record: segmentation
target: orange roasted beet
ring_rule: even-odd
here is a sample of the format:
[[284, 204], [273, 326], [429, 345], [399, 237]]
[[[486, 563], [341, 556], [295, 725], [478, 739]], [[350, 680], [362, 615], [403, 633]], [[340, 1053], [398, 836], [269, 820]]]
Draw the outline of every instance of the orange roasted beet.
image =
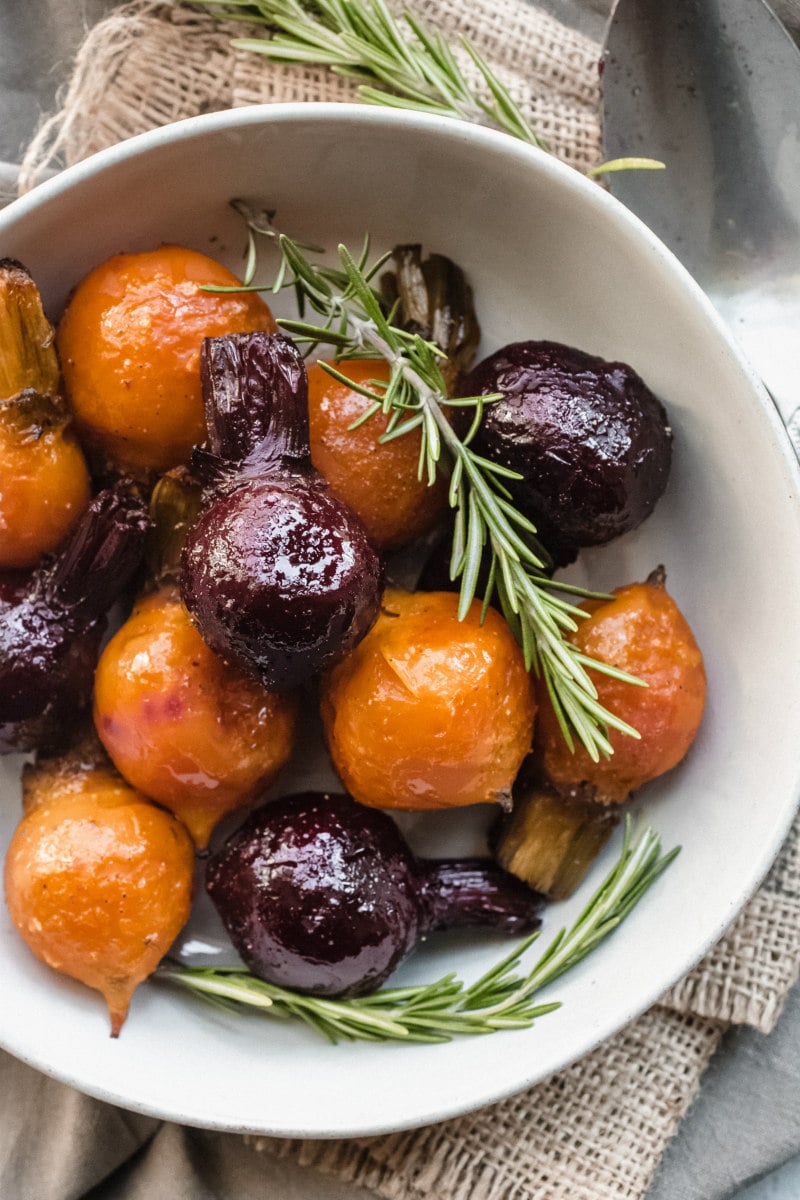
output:
[[[368, 399], [331, 376], [315, 363], [308, 369], [310, 446], [313, 465], [328, 480], [334, 493], [358, 514], [373, 545], [382, 550], [395, 549], [407, 544], [431, 530], [447, 506], [447, 489], [442, 478], [432, 487], [418, 477], [420, 438], [417, 430], [382, 445], [378, 440], [386, 429], [388, 418], [378, 413], [356, 429], [349, 428], [371, 404]], [[369, 388], [371, 380], [389, 380], [389, 366], [383, 359], [343, 361], [337, 367], [355, 383]]]
[[140, 475], [168, 469], [185, 462], [193, 445], [206, 437], [199, 371], [199, 353], [203, 337], [277, 328], [269, 308], [256, 293], [213, 294], [200, 290], [205, 284], [233, 286], [239, 282], [225, 267], [204, 255], [183, 247], [168, 244], [150, 252], [117, 255], [93, 270], [78, 286], [59, 325], [57, 341], [68, 399], [75, 413], [81, 436], [100, 461]]
[[112, 761], [127, 780], [180, 816], [200, 849], [206, 846], [213, 828], [223, 815], [250, 802], [270, 783], [291, 755], [298, 704], [292, 695], [273, 695], [209, 649], [195, 628], [174, 587], [166, 587], [139, 602], [132, 615], [104, 650], [97, 668], [95, 688], [95, 726]]
[[482, 626], [480, 620], [481, 605], [474, 601], [464, 621], [457, 620], [458, 596], [442, 592], [410, 594], [391, 590], [385, 593], [382, 611], [373, 629], [324, 682], [322, 710], [326, 735], [333, 762], [348, 791], [362, 803], [379, 808], [432, 809], [494, 801], [508, 805], [515, 776], [531, 745], [536, 701], [521, 652], [502, 616], [490, 609]]
[[74, 522], [87, 506], [91, 498], [89, 474], [84, 457], [61, 402], [52, 396], [26, 392], [12, 399], [0, 401], [0, 569], [32, 567], [43, 554], [55, 550]]
[[34, 954], [51, 967], [101, 992], [110, 1010], [112, 1037], [120, 1033], [134, 989], [154, 970], [186, 922], [190, 913], [194, 858], [192, 843], [181, 823], [122, 782], [113, 772], [102, 768], [72, 781], [62, 794], [56, 788], [49, 799], [38, 795], [35, 807], [22, 819], [11, 841], [5, 863], [5, 896], [13, 923]]
[[591, 671], [602, 705], [639, 731], [640, 740], [612, 730], [613, 756], [594, 763], [581, 744], [571, 754], [565, 742], [548, 699], [542, 702], [535, 745], [545, 777], [550, 779], [562, 793], [581, 793], [587, 798], [586, 784], [594, 800], [604, 803], [623, 801], [638, 787], [675, 766], [684, 757], [700, 725], [705, 702], [706, 679], [702, 655], [689, 626], [665, 588], [661, 569], [645, 583], [618, 588], [612, 601], [586, 604], [591, 615], [581, 622], [571, 640], [586, 654], [637, 677], [649, 686], [643, 688]]

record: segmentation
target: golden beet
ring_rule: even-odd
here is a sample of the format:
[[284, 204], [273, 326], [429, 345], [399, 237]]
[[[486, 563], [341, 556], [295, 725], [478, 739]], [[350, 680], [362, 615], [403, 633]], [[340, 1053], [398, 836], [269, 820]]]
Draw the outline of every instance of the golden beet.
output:
[[21, 821], [11, 841], [5, 863], [5, 896], [13, 923], [34, 954], [51, 967], [101, 992], [110, 1010], [112, 1037], [120, 1033], [134, 989], [154, 970], [186, 922], [190, 913], [194, 858], [191, 840], [180, 822], [103, 769], [94, 776], [88, 772], [82, 786], [60, 795], [56, 788], [49, 802], [41, 802]]
[[140, 475], [168, 469], [185, 462], [194, 444], [204, 441], [206, 435], [199, 372], [199, 353], [203, 337], [277, 328], [269, 308], [256, 293], [209, 293], [201, 290], [203, 285], [235, 286], [239, 281], [225, 267], [204, 255], [183, 247], [167, 244], [150, 252], [117, 255], [93, 270], [77, 287], [59, 326], [57, 342], [66, 389], [82, 438], [100, 461]]
[[[362, 521], [373, 544], [383, 550], [395, 549], [407, 544], [431, 530], [447, 507], [447, 491], [444, 481], [439, 479], [433, 487], [427, 487], [427, 478], [418, 479], [420, 436], [416, 430], [384, 444], [378, 440], [387, 427], [388, 418], [380, 412], [355, 429], [350, 428], [372, 403], [367, 398], [332, 377], [319, 365], [314, 364], [308, 369], [310, 445], [313, 465], [328, 480], [334, 493], [354, 510]], [[343, 361], [336, 366], [359, 386], [370, 387], [370, 380], [389, 380], [389, 367], [384, 359]]]
[[206, 846], [213, 828], [223, 815], [250, 802], [271, 782], [292, 753], [298, 703], [292, 695], [273, 695], [209, 649], [195, 628], [174, 587], [167, 586], [138, 602], [132, 615], [105, 648], [97, 668], [95, 687], [95, 723], [99, 736], [116, 767], [129, 782], [173, 811], [186, 825], [199, 848]]
[[334, 765], [347, 789], [359, 802], [379, 808], [432, 809], [486, 802], [509, 803], [512, 784], [531, 743], [535, 710], [534, 694], [521, 652], [502, 616], [490, 609], [482, 626], [480, 622], [481, 604], [474, 602], [463, 622], [457, 619], [458, 596], [443, 592], [411, 594], [388, 590], [376, 625], [348, 657], [331, 672], [323, 686], [322, 712], [327, 740]]
[[32, 567], [43, 554], [55, 550], [77, 518], [88, 505], [91, 497], [89, 474], [84, 457], [62, 403], [52, 396], [26, 392], [12, 399], [0, 401], [0, 569]]
[[581, 622], [571, 640], [587, 655], [637, 677], [649, 686], [639, 687], [596, 672], [590, 672], [603, 706], [639, 731], [640, 740], [612, 730], [610, 737], [615, 753], [594, 764], [582, 745], [569, 752], [549, 701], [543, 698], [537, 731], [536, 748], [543, 774], [563, 793], [593, 790], [593, 799], [603, 803], [624, 801], [633, 790], [675, 766], [685, 755], [699, 727], [705, 703], [706, 679], [702, 654], [684, 617], [663, 585], [663, 573], [657, 572], [648, 582], [617, 588], [611, 601], [586, 604], [590, 615]]

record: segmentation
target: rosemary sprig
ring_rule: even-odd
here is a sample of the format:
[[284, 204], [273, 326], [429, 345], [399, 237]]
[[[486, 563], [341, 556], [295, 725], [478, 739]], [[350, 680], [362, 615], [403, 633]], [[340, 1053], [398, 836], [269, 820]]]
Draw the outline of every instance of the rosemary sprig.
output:
[[484, 86], [479, 90], [469, 82], [445, 39], [430, 30], [405, 8], [396, 17], [383, 0], [198, 0], [222, 17], [270, 26], [274, 33], [270, 38], [234, 38], [233, 46], [265, 55], [272, 62], [309, 63], [327, 66], [335, 73], [360, 80], [359, 95], [364, 102], [450, 116], [475, 123], [487, 122], [511, 135], [548, 151], [550, 146], [527, 121], [515, 101], [477, 50], [465, 38], [460, 41]]
[[432, 983], [377, 991], [372, 995], [350, 1000], [335, 1000], [296, 993], [261, 980], [239, 968], [192, 968], [172, 963], [159, 968], [156, 978], [185, 988], [213, 1004], [230, 1012], [252, 1009], [269, 1018], [299, 1020], [330, 1041], [350, 1040], [424, 1042], [446, 1042], [459, 1035], [476, 1035], [530, 1027], [536, 1019], [560, 1007], [559, 1002], [533, 1003], [533, 996], [586, 958], [625, 918], [679, 852], [679, 847], [662, 856], [659, 836], [649, 828], [634, 838], [628, 817], [620, 857], [571, 927], [561, 930], [526, 975], [515, 974], [522, 957], [540, 934], [531, 935], [469, 987], [451, 973]]
[[[507, 483], [521, 477], [515, 472], [477, 453], [471, 446], [486, 405], [499, 397], [494, 395], [449, 399], [440, 367], [444, 354], [434, 343], [396, 326], [385, 312], [371, 282], [387, 255], [370, 264], [367, 238], [356, 259], [345, 246], [339, 245], [340, 268], [312, 263], [300, 243], [274, 230], [269, 213], [254, 214], [238, 200], [234, 205], [247, 222], [250, 240], [244, 286], [266, 290], [252, 281], [257, 257], [253, 247], [256, 234], [270, 238], [280, 250], [280, 265], [271, 290], [294, 289], [302, 316], [307, 306], [320, 316], [321, 322], [281, 319], [278, 323], [300, 343], [333, 345], [338, 359], [382, 356], [390, 365], [390, 380], [356, 387], [337, 367], [322, 363], [327, 371], [370, 400], [361, 422], [382, 411], [389, 419], [380, 441], [388, 441], [418, 429], [420, 436], [419, 475], [432, 485], [441, 469], [449, 468], [449, 503], [455, 514], [450, 572], [451, 579], [460, 581], [459, 617], [463, 619], [476, 596], [481, 565], [488, 568], [488, 581], [483, 597], [483, 614], [495, 595], [523, 650], [527, 667], [544, 681], [566, 741], [572, 747], [575, 733], [594, 760], [611, 755], [610, 728], [636, 738], [638, 733], [601, 704], [588, 668], [636, 684], [638, 680], [608, 665], [586, 657], [567, 638], [586, 614], [564, 596], [585, 591], [553, 581], [548, 572], [549, 557], [536, 538], [536, 526], [515, 507]], [[446, 415], [447, 408], [473, 407], [473, 419], [466, 435], [461, 438]]]

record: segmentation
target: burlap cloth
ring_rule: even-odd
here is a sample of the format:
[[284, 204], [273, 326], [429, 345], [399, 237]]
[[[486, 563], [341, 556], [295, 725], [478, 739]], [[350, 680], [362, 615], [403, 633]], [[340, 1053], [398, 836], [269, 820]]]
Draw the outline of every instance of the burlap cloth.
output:
[[[690, 1104], [724, 1028], [743, 1023], [766, 1033], [773, 1028], [800, 964], [800, 822], [796, 824], [778, 860], [760, 890], [713, 952], [652, 1009], [586, 1058], [524, 1094], [474, 1114], [410, 1133], [351, 1141], [321, 1142], [257, 1139], [257, 1145], [277, 1157], [291, 1157], [367, 1187], [388, 1200], [434, 1196], [442, 1200], [596, 1200], [642, 1197], [667, 1143]], [[245, 32], [190, 7], [147, 0], [133, 0], [95, 28], [82, 46], [61, 111], [44, 124], [25, 157], [22, 187], [30, 187], [45, 170], [71, 163], [124, 138], [169, 121], [231, 106], [292, 100], [354, 101], [354, 85], [318, 69], [270, 66], [260, 57], [231, 49], [229, 38]], [[479, 48], [556, 151], [566, 162], [583, 169], [600, 160], [598, 45], [519, 0], [412, 0], [412, 9], [446, 35], [465, 34]]]

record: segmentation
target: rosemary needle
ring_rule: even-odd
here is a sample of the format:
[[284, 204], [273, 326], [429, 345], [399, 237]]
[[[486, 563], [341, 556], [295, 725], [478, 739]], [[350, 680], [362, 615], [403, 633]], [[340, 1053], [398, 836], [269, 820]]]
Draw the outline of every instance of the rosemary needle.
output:
[[628, 816], [620, 856], [571, 927], [560, 931], [525, 976], [517, 973], [522, 957], [540, 936], [533, 933], [469, 987], [450, 974], [432, 983], [382, 990], [361, 998], [338, 1000], [301, 994], [263, 981], [239, 968], [194, 968], [164, 963], [155, 978], [183, 987], [226, 1011], [253, 1010], [269, 1018], [300, 1021], [333, 1043], [342, 1040], [444, 1042], [461, 1035], [476, 1035], [529, 1027], [538, 1018], [560, 1007], [558, 1002], [534, 1003], [534, 995], [578, 964], [621, 923], [678, 853], [678, 848], [662, 856], [659, 836], [649, 827], [634, 837]]

